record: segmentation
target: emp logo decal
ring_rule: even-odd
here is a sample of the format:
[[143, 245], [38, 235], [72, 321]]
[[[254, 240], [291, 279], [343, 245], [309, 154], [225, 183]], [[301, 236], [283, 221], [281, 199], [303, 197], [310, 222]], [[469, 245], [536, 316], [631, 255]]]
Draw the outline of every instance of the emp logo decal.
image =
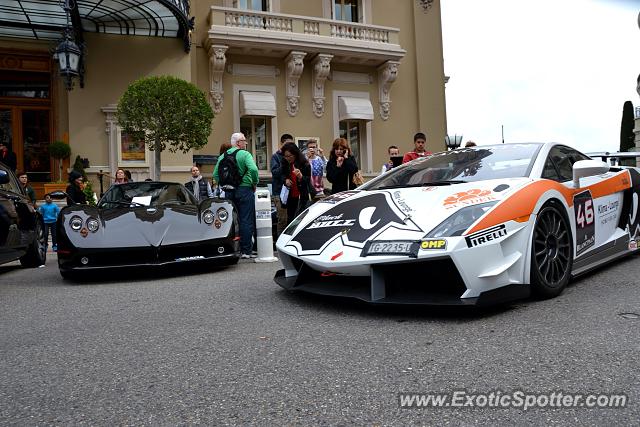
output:
[[491, 241], [496, 240], [507, 235], [506, 226], [504, 225], [500, 225], [470, 235], [465, 238], [468, 246], [470, 248], [487, 243]]

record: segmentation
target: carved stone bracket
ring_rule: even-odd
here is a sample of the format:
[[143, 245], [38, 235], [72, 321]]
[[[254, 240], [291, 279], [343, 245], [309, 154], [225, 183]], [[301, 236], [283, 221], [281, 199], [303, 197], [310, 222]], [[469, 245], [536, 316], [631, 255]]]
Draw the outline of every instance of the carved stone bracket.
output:
[[325, 101], [324, 90], [325, 82], [330, 72], [330, 62], [334, 55], [326, 54], [318, 54], [313, 62], [312, 82], [313, 86], [313, 111], [316, 117], [320, 118], [324, 115]]
[[379, 102], [380, 104], [380, 116], [383, 120], [387, 120], [390, 115], [390, 108], [391, 104], [390, 93], [390, 89], [392, 84], [397, 78], [399, 62], [395, 61], [388, 61], [381, 65], [378, 69]]
[[425, 12], [426, 12], [433, 6], [434, 0], [418, 0], [418, 2]]
[[211, 45], [209, 49], [209, 64], [210, 86], [210, 99], [214, 113], [219, 114], [223, 107], [224, 96], [223, 85], [223, 77], [226, 60], [226, 52], [229, 46], [223, 45]]
[[287, 105], [286, 109], [290, 116], [296, 116], [298, 112], [299, 108], [298, 82], [304, 68], [303, 60], [306, 55], [306, 52], [291, 51], [285, 60], [286, 66], [286, 85]]

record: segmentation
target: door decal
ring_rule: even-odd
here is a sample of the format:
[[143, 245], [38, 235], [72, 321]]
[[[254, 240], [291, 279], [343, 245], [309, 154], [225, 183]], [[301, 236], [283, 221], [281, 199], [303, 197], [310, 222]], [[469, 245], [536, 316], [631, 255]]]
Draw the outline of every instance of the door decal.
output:
[[574, 211], [576, 223], [576, 256], [580, 255], [590, 248], [594, 246], [595, 242], [595, 218], [593, 201], [591, 192], [588, 190], [574, 196]]

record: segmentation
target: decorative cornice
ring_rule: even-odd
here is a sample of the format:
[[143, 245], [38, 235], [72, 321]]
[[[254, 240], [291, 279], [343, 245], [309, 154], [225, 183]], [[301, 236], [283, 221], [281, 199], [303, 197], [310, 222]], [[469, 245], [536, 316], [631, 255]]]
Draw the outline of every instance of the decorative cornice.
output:
[[224, 98], [223, 83], [223, 77], [226, 60], [226, 52], [229, 46], [223, 45], [211, 45], [209, 48], [209, 61], [210, 87], [210, 99], [214, 113], [218, 114], [222, 111]]
[[298, 82], [304, 68], [303, 60], [306, 55], [306, 52], [291, 51], [285, 60], [286, 66], [286, 86], [287, 104], [286, 109], [290, 116], [296, 116], [298, 112], [299, 108]]
[[321, 118], [324, 113], [324, 105], [325, 101], [324, 90], [325, 82], [330, 72], [330, 62], [334, 55], [324, 54], [318, 54], [313, 62], [312, 85], [313, 83], [313, 111], [316, 117]]
[[397, 61], [388, 61], [378, 68], [379, 103], [380, 105], [380, 116], [383, 120], [387, 120], [390, 115], [390, 108], [391, 104], [390, 93], [390, 89], [392, 84], [397, 78], [399, 62]]
[[419, 5], [423, 8], [424, 12], [426, 12], [433, 6], [434, 0], [418, 0]]

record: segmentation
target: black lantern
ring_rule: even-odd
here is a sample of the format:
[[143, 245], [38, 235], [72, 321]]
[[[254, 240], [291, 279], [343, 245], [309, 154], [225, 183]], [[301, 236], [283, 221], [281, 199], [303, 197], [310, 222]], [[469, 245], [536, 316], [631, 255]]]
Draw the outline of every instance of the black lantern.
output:
[[65, 79], [65, 83], [67, 90], [73, 89], [73, 79], [80, 75], [80, 64], [82, 51], [74, 41], [73, 32], [73, 27], [69, 25], [69, 16], [71, 11], [75, 6], [74, 0], [65, 0], [63, 5], [67, 18], [67, 24], [63, 31], [63, 38], [55, 50], [54, 57], [58, 62], [60, 75]]
[[448, 149], [452, 150], [457, 148], [461, 145], [462, 141], [463, 135], [459, 135], [455, 134], [453, 136], [447, 135], [445, 137], [445, 144]]

